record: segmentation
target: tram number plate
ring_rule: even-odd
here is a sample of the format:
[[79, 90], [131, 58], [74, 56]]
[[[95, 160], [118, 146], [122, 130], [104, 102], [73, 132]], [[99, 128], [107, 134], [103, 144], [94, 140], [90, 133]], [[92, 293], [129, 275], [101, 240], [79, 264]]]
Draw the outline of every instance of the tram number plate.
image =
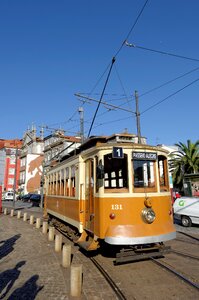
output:
[[114, 158], [124, 158], [123, 149], [124, 148], [118, 147], [113, 147], [113, 151], [112, 156]]
[[112, 204], [111, 207], [112, 210], [122, 210], [123, 209], [122, 204]]

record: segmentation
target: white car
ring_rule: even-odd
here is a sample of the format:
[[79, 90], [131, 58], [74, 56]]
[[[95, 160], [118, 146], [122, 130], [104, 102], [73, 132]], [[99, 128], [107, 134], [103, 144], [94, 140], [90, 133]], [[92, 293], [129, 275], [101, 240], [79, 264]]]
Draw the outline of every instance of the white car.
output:
[[173, 205], [174, 215], [177, 219], [181, 219], [182, 225], [186, 227], [188, 227], [192, 225], [193, 224], [199, 224], [199, 197], [182, 197], [177, 199], [176, 199]]
[[10, 192], [5, 192], [3, 195], [2, 200], [9, 201], [13, 201], [14, 197], [14, 193], [9, 191]]

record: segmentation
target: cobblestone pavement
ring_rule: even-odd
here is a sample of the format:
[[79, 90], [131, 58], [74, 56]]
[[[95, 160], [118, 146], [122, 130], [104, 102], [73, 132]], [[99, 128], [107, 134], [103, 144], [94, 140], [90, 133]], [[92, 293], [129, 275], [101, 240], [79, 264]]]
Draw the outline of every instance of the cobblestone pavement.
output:
[[[94, 265], [80, 252], [78, 247], [72, 245], [72, 264], [82, 264], [83, 268], [83, 276], [82, 293], [80, 298], [70, 296], [70, 268], [64, 268], [61, 266], [62, 254], [54, 252], [54, 242], [49, 242], [47, 236], [43, 234], [41, 229], [36, 229], [35, 225], [30, 225], [29, 220], [24, 222], [23, 218], [17, 219], [15, 211], [15, 216], [1, 214], [0, 219], [0, 299], [7, 299], [11, 300], [15, 299], [19, 299], [31, 300], [36, 299], [40, 300], [47, 299], [49, 300], [80, 299], [100, 300], [105, 299], [117, 299], [115, 295], [103, 277], [96, 269]], [[41, 216], [39, 209], [33, 209], [28, 212], [29, 216], [32, 214], [36, 217]], [[64, 244], [71, 243], [67, 239]]]

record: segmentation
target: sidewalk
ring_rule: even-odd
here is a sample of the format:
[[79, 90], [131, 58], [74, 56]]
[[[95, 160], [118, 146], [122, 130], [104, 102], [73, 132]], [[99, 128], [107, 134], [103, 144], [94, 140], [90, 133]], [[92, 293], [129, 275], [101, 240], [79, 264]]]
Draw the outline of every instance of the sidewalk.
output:
[[[23, 218], [18, 219], [9, 215], [0, 214], [0, 219], [0, 299], [18, 300], [22, 299], [29, 300], [37, 299], [40, 300], [53, 300], [78, 299], [70, 296], [70, 268], [63, 268], [61, 265], [62, 253], [56, 253], [54, 250], [54, 242], [49, 242], [47, 236], [43, 234], [41, 229], [36, 229], [34, 225], [30, 225], [28, 221], [24, 222]], [[72, 264], [83, 264], [83, 277], [82, 294], [80, 299], [100, 300], [105, 299], [116, 299], [115, 295], [107, 283], [102, 276], [88, 259], [80, 252], [78, 247], [72, 246], [73, 257]], [[28, 215], [34, 214], [36, 219], [41, 214], [36, 207], [29, 210]], [[64, 243], [71, 243], [67, 240], [64, 240]]]

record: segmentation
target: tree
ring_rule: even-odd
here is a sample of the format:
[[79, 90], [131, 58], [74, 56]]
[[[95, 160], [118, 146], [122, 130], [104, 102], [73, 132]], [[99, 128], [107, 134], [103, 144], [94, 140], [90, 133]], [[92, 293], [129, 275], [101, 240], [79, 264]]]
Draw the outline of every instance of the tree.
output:
[[173, 182], [174, 186], [179, 187], [177, 188], [181, 189], [183, 185], [183, 182], [184, 174], [190, 174], [199, 172], [199, 140], [198, 140], [194, 143], [193, 143], [189, 140], [187, 140], [187, 145], [180, 142], [174, 145], [178, 147], [178, 151], [175, 151], [170, 154], [170, 158], [171, 158], [169, 163], [170, 165], [170, 171], [172, 172]]

